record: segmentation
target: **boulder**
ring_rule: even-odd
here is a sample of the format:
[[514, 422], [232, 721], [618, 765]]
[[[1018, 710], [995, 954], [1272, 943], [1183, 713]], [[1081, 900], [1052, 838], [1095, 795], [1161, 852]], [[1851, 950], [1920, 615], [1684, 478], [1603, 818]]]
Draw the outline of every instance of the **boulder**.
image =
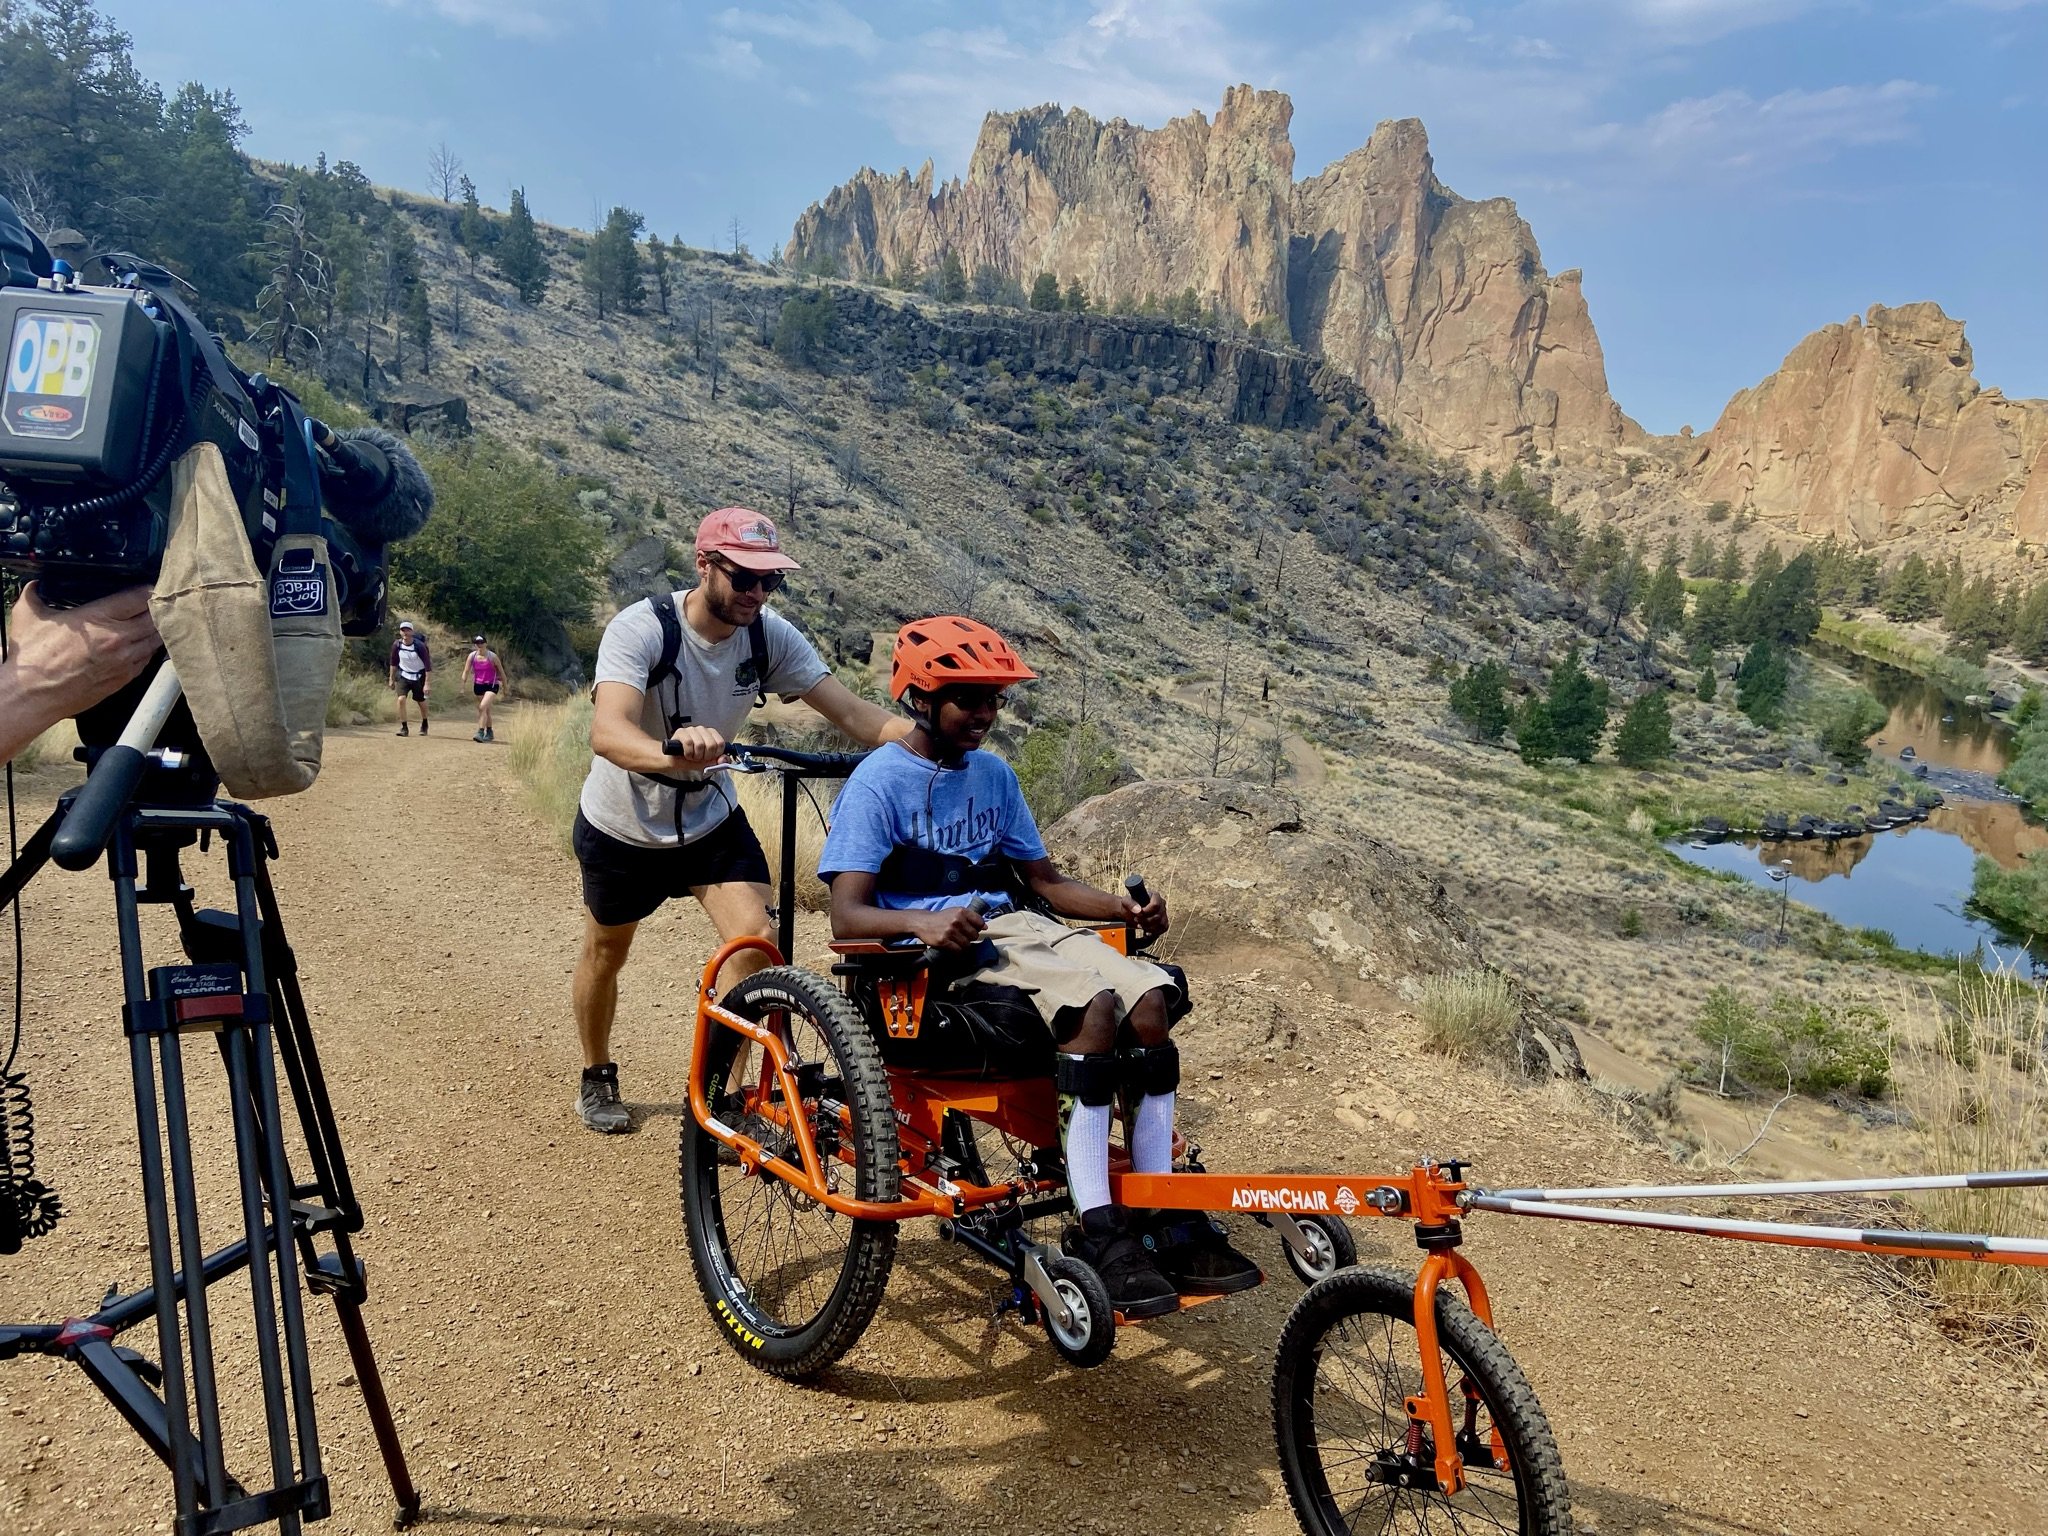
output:
[[[1081, 864], [1107, 856], [1138, 872], [1169, 897], [1184, 952], [1257, 945], [1312, 956], [1342, 975], [1394, 988], [1402, 980], [1480, 964], [1476, 926], [1448, 896], [1445, 885], [1406, 856], [1370, 839], [1326, 837], [1305, 825], [1300, 802], [1284, 790], [1233, 779], [1142, 781], [1085, 802], [1048, 831], [1048, 843], [1064, 858], [1081, 849]], [[1102, 872], [1112, 884], [1127, 870], [1121, 867]]]
[[469, 407], [465, 398], [454, 393], [422, 388], [416, 388], [379, 397], [372, 405], [371, 413], [379, 423], [395, 431], [409, 434], [424, 431], [450, 436], [465, 435], [470, 429]]

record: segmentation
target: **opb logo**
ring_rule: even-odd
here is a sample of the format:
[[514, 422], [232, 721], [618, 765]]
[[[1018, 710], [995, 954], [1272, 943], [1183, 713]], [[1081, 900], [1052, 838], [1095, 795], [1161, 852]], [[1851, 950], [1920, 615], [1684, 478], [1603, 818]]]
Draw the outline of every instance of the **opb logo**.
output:
[[25, 311], [18, 315], [9, 351], [6, 393], [79, 398], [90, 390], [99, 341], [99, 322], [87, 317]]

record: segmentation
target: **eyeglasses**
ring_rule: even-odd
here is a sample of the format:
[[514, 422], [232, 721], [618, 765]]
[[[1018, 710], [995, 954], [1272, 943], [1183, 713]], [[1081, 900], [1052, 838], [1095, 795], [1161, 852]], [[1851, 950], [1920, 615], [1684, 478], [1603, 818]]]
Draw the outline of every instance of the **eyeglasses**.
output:
[[973, 711], [981, 709], [1000, 709], [1008, 703], [1008, 693], [1004, 689], [989, 687], [953, 686], [939, 690], [937, 697], [941, 703], [949, 703], [965, 711]]
[[721, 560], [713, 560], [711, 564], [725, 575], [735, 592], [742, 593], [751, 592], [758, 587], [764, 595], [773, 594], [784, 585], [786, 578], [783, 572], [757, 572], [737, 567]]

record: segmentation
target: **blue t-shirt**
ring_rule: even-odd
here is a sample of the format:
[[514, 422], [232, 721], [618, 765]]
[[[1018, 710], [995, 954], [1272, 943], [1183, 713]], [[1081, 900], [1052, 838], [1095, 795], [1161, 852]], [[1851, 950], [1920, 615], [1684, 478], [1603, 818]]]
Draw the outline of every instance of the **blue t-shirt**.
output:
[[[1023, 863], [1048, 856], [1013, 769], [1001, 759], [983, 751], [969, 751], [958, 766], [943, 768], [892, 741], [864, 758], [839, 794], [820, 861], [820, 877], [828, 882], [839, 872], [879, 873], [886, 858], [898, 847], [917, 847], [978, 862], [996, 853]], [[926, 896], [897, 892], [877, 892], [875, 904], [888, 910], [944, 910], [982, 894], [992, 913], [1016, 905], [1007, 890], [962, 890]]]

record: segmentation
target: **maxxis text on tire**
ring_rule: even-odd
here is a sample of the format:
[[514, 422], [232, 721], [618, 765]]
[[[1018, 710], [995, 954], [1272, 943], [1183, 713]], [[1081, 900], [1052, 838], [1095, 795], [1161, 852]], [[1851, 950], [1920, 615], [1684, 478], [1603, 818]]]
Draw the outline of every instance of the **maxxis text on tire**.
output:
[[[753, 1365], [789, 1380], [816, 1374], [841, 1356], [872, 1321], [894, 1262], [897, 1222], [852, 1220], [814, 1204], [775, 1177], [745, 1173], [737, 1159], [686, 1114], [680, 1135], [679, 1164], [683, 1217], [698, 1285], [725, 1341]], [[728, 1010], [757, 1022], [786, 1018], [786, 1040], [817, 1075], [821, 1098], [845, 1109], [809, 1117], [852, 1151], [852, 1163], [825, 1156], [844, 1192], [863, 1200], [892, 1200], [899, 1194], [899, 1147], [888, 1084], [877, 1048], [859, 1014], [838, 989], [810, 972], [782, 965], [757, 972], [737, 984], [722, 1002]], [[701, 1070], [714, 1105], [731, 1112], [746, 1078], [758, 1078], [759, 1049], [730, 1029], [714, 1030]], [[747, 1128], [766, 1139], [784, 1134], [765, 1124]], [[792, 1146], [787, 1160], [802, 1163]]]

